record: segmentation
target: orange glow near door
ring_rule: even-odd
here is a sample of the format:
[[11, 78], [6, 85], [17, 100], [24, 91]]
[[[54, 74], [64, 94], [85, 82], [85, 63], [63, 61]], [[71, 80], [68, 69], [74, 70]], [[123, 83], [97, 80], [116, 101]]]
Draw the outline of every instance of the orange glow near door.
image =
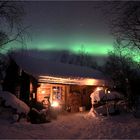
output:
[[46, 85], [41, 85], [37, 90], [37, 100], [38, 102], [42, 102], [44, 99], [44, 97], [50, 97], [51, 91], [51, 85], [50, 85], [44, 84]]

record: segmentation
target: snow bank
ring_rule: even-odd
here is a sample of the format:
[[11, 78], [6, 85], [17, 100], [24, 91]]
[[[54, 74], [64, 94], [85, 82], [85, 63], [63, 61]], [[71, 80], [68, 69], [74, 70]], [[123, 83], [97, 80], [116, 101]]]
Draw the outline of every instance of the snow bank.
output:
[[105, 90], [103, 89], [97, 90], [99, 89], [95, 90], [93, 93], [92, 92], [90, 96], [92, 101], [92, 104], [95, 104], [95, 101], [98, 102], [102, 100], [112, 100], [117, 98], [122, 99], [123, 97], [121, 94], [115, 91], [110, 91], [110, 93], [105, 94]]
[[14, 95], [12, 93], [5, 91], [0, 91], [0, 96], [3, 100], [7, 101], [5, 103], [6, 106], [10, 106], [15, 109], [17, 109], [18, 114], [19, 113], [23, 113], [27, 114], [28, 113], [30, 109], [24, 102], [19, 99]]

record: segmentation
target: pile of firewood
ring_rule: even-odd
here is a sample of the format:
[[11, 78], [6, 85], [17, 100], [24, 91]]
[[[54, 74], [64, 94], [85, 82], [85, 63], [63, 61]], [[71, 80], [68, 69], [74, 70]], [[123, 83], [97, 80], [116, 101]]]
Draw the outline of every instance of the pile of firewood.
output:
[[78, 112], [79, 110], [80, 105], [81, 107], [81, 95], [79, 93], [73, 92], [74, 93], [69, 93], [67, 97], [67, 106], [70, 107], [70, 111], [73, 112]]

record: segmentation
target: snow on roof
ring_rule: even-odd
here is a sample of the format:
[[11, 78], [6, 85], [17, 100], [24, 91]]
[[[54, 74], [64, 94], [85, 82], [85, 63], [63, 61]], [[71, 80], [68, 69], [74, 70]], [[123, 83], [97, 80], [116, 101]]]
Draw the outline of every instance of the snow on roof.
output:
[[17, 109], [18, 114], [19, 113], [23, 113], [27, 114], [29, 112], [30, 108], [27, 106], [29, 105], [27, 105], [22, 101], [20, 99], [16, 98], [16, 96], [9, 92], [5, 91], [0, 91], [0, 96], [4, 101], [5, 99], [5, 104], [6, 106], [10, 106], [15, 109]]
[[[90, 81], [94, 79], [99, 81], [99, 79], [101, 83], [104, 84], [106, 79], [105, 77], [100, 71], [94, 70], [91, 68], [74, 65], [70, 64], [66, 64], [58, 62], [54, 62], [39, 58], [29, 56], [28, 54], [16, 53], [13, 56], [17, 64], [26, 72], [32, 75], [38, 79], [41, 81], [39, 82], [46, 82], [46, 79], [50, 80], [50, 82], [53, 81], [49, 79], [51, 79], [55, 80], [61, 83], [62, 77], [65, 83], [66, 82], [67, 84], [68, 77], [70, 81], [68, 82], [74, 83], [76, 79], [79, 79], [79, 84], [81, 84], [80, 82], [81, 80], [90, 79]], [[92, 83], [91, 85], [93, 84], [93, 80], [91, 83]], [[86, 81], [82, 82], [84, 84], [85, 82]], [[59, 79], [54, 79], [57, 78]], [[95, 84], [95, 81], [94, 82]]]

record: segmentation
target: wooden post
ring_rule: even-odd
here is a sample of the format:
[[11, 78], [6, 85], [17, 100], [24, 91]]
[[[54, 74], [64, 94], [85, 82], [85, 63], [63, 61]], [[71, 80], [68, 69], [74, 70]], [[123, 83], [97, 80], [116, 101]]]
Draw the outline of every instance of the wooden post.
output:
[[[109, 110], [108, 105], [108, 101], [106, 101], [106, 109], [107, 117], [109, 117]], [[107, 100], [108, 88], [105, 89], [106, 98]]]
[[108, 106], [108, 102], [106, 100], [106, 106], [107, 118], [109, 115], [109, 111]]

